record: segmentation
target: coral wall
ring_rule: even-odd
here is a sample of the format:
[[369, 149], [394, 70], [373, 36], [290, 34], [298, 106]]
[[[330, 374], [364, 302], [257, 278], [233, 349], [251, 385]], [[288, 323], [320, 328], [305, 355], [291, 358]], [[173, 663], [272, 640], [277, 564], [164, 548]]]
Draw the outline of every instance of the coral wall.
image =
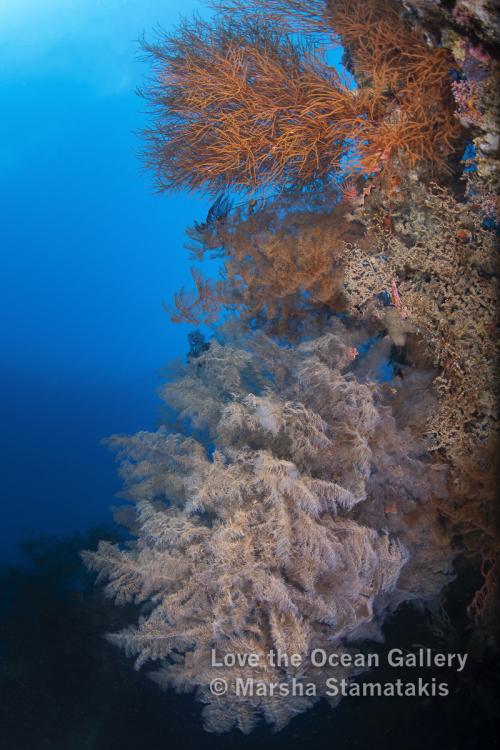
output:
[[[278, 729], [325, 694], [326, 677], [354, 679], [358, 667], [311, 668], [313, 649], [347, 654], [369, 640], [382, 639], [384, 624], [404, 601], [439, 610], [457, 558], [485, 579], [467, 609], [485, 648], [498, 613], [495, 603], [498, 547], [494, 498], [498, 417], [497, 214], [495, 154], [470, 155], [472, 141], [483, 143], [496, 101], [490, 92], [499, 72], [489, 39], [459, 60], [456, 47], [435, 40], [397, 0], [343, 1], [255, 0], [249, 4], [230, 0], [211, 24], [195, 19], [148, 48], [156, 74], [148, 93], [154, 111], [147, 156], [162, 189], [203, 187], [218, 194], [206, 218], [187, 232], [195, 262], [211, 255], [223, 262], [219, 279], [212, 281], [194, 269], [195, 292], [180, 291], [175, 300], [174, 319], [212, 324], [225, 318], [208, 343], [193, 333], [187, 362], [161, 391], [169, 415], [158, 432], [112, 437], [131, 507], [119, 513], [133, 535], [127, 547], [105, 543], [83, 557], [118, 603], [134, 601], [142, 606], [138, 624], [108, 637], [136, 659], [136, 667], [155, 661], [152, 677], [163, 687], [196, 692], [209, 731], [250, 730], [261, 717]], [[359, 88], [349, 88], [320, 54], [325, 38], [345, 45], [344, 60]], [[291, 684], [294, 678], [314, 685], [313, 695], [268, 694], [270, 684]], [[260, 663], [220, 667], [212, 662], [213, 649], [218, 656], [256, 654]], [[262, 695], [238, 695], [236, 686], [250, 677], [268, 687]], [[298, 654], [300, 663], [269, 664], [268, 653]], [[257, 191], [234, 206], [226, 191]], [[227, 693], [217, 696], [209, 689], [213, 680], [226, 680]]]

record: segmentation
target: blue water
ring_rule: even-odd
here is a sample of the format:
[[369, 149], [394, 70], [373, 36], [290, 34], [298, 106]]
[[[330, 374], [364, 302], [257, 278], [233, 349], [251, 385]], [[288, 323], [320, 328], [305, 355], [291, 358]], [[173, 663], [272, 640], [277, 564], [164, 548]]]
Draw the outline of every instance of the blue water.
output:
[[0, 5], [0, 252], [2, 435], [2, 523], [0, 527], [0, 560], [16, 556], [16, 540], [37, 531], [63, 533], [111, 518], [108, 508], [119, 486], [112, 458], [99, 442], [106, 434], [154, 428], [157, 409], [158, 370], [165, 362], [185, 352], [188, 327], [171, 325], [162, 305], [180, 285], [189, 284], [189, 260], [182, 248], [184, 227], [205, 218], [208, 201], [199, 195], [155, 195], [150, 174], [144, 174], [138, 156], [141, 146], [137, 133], [146, 125], [145, 104], [134, 93], [147, 71], [136, 41], [143, 32], [151, 37], [158, 25], [171, 29], [180, 11], [189, 12], [200, 4], [189, 0], [53, 0], [49, 3], [18, 0]]

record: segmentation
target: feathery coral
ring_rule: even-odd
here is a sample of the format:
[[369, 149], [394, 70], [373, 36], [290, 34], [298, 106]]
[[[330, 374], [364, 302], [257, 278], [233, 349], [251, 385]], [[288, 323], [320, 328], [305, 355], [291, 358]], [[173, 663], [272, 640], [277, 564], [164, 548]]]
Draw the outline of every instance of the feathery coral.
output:
[[344, 220], [350, 205], [338, 202], [338, 194], [328, 191], [316, 200], [307, 195], [281, 196], [256, 211], [246, 206], [240, 206], [222, 223], [215, 224], [200, 234], [196, 227], [187, 233], [191, 240], [189, 247], [198, 261], [207, 255], [223, 259], [222, 279], [213, 282], [202, 280], [196, 275], [197, 296], [177, 295], [172, 319], [190, 322], [212, 322], [222, 307], [237, 310], [245, 321], [265, 327], [268, 332], [292, 334], [304, 314], [311, 311], [319, 319], [343, 307], [343, 248], [346, 241], [364, 242], [364, 229], [361, 224]]
[[[208, 350], [188, 364], [181, 378], [166, 385], [163, 394], [166, 401], [208, 436], [208, 444], [217, 446], [212, 454], [198, 441], [161, 430], [111, 440], [122, 460], [122, 473], [131, 499], [136, 503], [135, 544], [127, 550], [103, 542], [96, 552], [83, 553], [88, 566], [108, 581], [105, 592], [119, 602], [134, 601], [146, 605], [139, 624], [109, 638], [136, 658], [137, 667], [150, 660], [159, 663], [152, 677], [163, 687], [195, 691], [202, 702], [206, 729], [220, 732], [235, 726], [248, 733], [261, 715], [278, 729], [325, 693], [325, 672], [308, 663], [313, 647], [341, 653], [355, 639], [376, 635], [386, 615], [405, 599], [434, 597], [448, 574], [449, 562], [439, 542], [417, 525], [405, 525], [404, 519], [434, 494], [444, 494], [443, 472], [423, 466], [421, 450], [407, 431], [399, 431], [376, 386], [345, 372], [352, 360], [347, 331], [337, 322], [325, 335], [295, 347], [281, 348], [261, 334], [249, 340], [246, 351], [213, 340]], [[266, 683], [289, 682], [293, 677], [317, 685], [315, 697], [238, 695], [238, 684], [249, 678]], [[261, 655], [259, 666], [219, 667], [211, 662], [212, 648], [220, 656], [237, 653]], [[272, 650], [301, 655], [301, 668], [272, 666], [264, 656]], [[226, 697], [211, 696], [209, 683], [219, 676], [230, 685]], [[389, 521], [383, 507], [391, 497], [397, 498], [397, 512]], [[390, 469], [390, 480], [384, 487], [376, 471]], [[350, 670], [332, 668], [331, 673], [340, 678]], [[412, 581], [418, 568], [419, 587]]]
[[[204, 187], [215, 192], [230, 185], [249, 190], [270, 183], [286, 186], [303, 185], [348, 167], [366, 172], [384, 172], [391, 179], [396, 171], [424, 162], [445, 170], [447, 158], [455, 152], [461, 131], [454, 110], [449, 70], [454, 64], [448, 50], [434, 49], [400, 17], [399, 4], [388, 1], [343, 0], [333, 3], [313, 3], [304, 8], [294, 1], [257, 0], [249, 5], [236, 2], [211, 24], [195, 19], [153, 45], [146, 45], [157, 72], [146, 94], [154, 111], [154, 122], [147, 134], [149, 141], [148, 163], [155, 170], [160, 188]], [[291, 37], [306, 20], [324, 34], [332, 30], [345, 46], [360, 88], [352, 89], [326, 61], [319, 46], [311, 41], [297, 42]], [[277, 33], [278, 24], [272, 19], [288, 17], [290, 34]], [[253, 12], [264, 9], [265, 16]]]

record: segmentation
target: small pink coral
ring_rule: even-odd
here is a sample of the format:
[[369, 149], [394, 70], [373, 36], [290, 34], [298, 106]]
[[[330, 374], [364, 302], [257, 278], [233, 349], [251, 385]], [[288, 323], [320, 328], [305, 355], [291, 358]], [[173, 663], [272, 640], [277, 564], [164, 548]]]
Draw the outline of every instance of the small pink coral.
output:
[[489, 64], [492, 62], [492, 58], [481, 46], [469, 44], [468, 47], [468, 53], [477, 60], [485, 64]]
[[403, 304], [397, 287], [397, 279], [393, 278], [391, 282], [391, 298], [394, 305], [398, 311], [401, 318], [405, 319], [409, 317], [409, 313]]
[[347, 356], [349, 360], [349, 361], [353, 361], [358, 355], [358, 351], [357, 348], [353, 347], [349, 347], [347, 350]]

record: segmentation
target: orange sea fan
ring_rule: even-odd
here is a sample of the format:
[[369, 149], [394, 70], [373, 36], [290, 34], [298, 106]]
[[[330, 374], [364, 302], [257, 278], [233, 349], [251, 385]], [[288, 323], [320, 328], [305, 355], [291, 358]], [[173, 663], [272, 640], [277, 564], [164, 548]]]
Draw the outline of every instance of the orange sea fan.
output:
[[358, 109], [345, 125], [351, 128], [350, 138], [355, 142], [357, 157], [352, 167], [365, 172], [383, 174], [389, 185], [400, 171], [410, 169], [423, 162], [439, 171], [448, 170], [447, 160], [456, 152], [461, 136], [461, 128], [454, 114], [454, 107], [449, 70], [455, 65], [447, 49], [430, 47], [421, 33], [413, 29], [403, 17], [400, 0], [313, 0], [307, 3], [301, 0], [228, 0], [221, 6], [234, 17], [241, 18], [258, 12], [292, 33], [299, 31], [319, 39], [326, 37], [336, 44], [342, 44], [346, 50], [345, 63], [356, 78], [360, 88], [353, 92]]
[[250, 22], [240, 25], [210, 25], [197, 20], [191, 25], [183, 24], [175, 35], [147, 48], [159, 69], [156, 81], [147, 92], [156, 116], [153, 128], [146, 134], [149, 144], [147, 160], [157, 173], [159, 188], [164, 189], [185, 185], [192, 188], [202, 186], [215, 191], [231, 185], [254, 190], [263, 183], [295, 184], [309, 182], [338, 168], [346, 148], [345, 140], [360, 130], [358, 101], [336, 71], [325, 64], [308, 48], [294, 43], [267, 27], [259, 28]]

